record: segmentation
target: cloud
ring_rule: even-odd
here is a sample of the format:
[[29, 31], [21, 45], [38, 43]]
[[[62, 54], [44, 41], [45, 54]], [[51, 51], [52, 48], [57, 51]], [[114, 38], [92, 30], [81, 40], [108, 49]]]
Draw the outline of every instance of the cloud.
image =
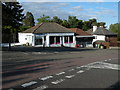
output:
[[25, 3], [21, 3], [25, 11], [23, 12], [26, 13], [28, 11], [33, 13], [33, 14], [35, 18], [36, 21], [37, 19], [38, 18], [44, 14], [46, 16], [51, 16], [49, 17], [57, 16], [62, 19], [65, 19], [72, 14], [68, 13], [70, 12], [66, 12], [66, 10], [60, 8], [65, 6], [70, 4], [68, 3], [63, 3], [49, 2], [50, 3], [46, 2], [47, 3], [43, 2], [45, 3], [39, 2], [40, 3], [36, 2], [32, 3], [34, 2], [23, 2]]
[[83, 11], [84, 10], [83, 7], [79, 6], [74, 6], [76, 7], [72, 7], [72, 9], [80, 11]]
[[98, 15], [108, 15], [115, 14], [115, 11], [112, 9], [110, 9], [102, 7], [97, 7], [97, 11], [95, 12], [94, 13]]
[[[86, 5], [85, 3], [81, 4], [83, 3], [78, 4], [80, 3], [63, 2], [23, 2], [21, 3], [24, 9], [24, 13], [28, 12], [26, 11], [32, 12], [37, 23], [37, 19], [44, 14], [46, 16], [50, 16], [52, 18], [53, 16], [57, 16], [62, 19], [66, 19], [67, 21], [69, 15], [70, 16], [76, 16], [77, 18], [85, 21], [89, 19], [95, 18], [99, 21], [105, 21], [107, 19], [114, 19], [114, 23], [116, 19], [118, 17], [116, 13], [118, 11], [114, 11], [117, 9], [113, 10], [115, 9], [111, 9], [108, 7], [106, 7], [106, 3], [105, 2], [105, 7], [103, 7], [100, 5], [102, 7], [99, 7], [99, 4], [94, 3], [90, 3], [90, 4], [87, 2], [88, 3], [86, 4], [91, 6], [85, 6]], [[96, 4], [92, 6], [91, 5], [93, 4]], [[114, 5], [116, 5], [115, 3]], [[111, 20], [110, 22], [112, 22]], [[93, 7], [94, 6], [96, 7]]]
[[58, 2], [60, 3], [56, 2], [56, 4], [54, 1], [54, 7], [52, 8], [62, 8], [60, 7], [64, 8], [62, 7], [66, 8], [64, 7], [69, 7], [69, 3], [64, 3]]

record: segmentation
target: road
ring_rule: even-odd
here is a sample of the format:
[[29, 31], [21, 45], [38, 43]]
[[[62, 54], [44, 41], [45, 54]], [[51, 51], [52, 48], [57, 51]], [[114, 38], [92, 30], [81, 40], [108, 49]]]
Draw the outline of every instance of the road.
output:
[[[2, 62], [3, 62], [2, 68], [3, 66], [3, 71], [1, 72], [3, 76], [3, 87], [4, 89], [13, 88], [11, 89], [20, 88], [26, 88], [38, 90], [40, 89], [51, 88], [100, 88], [105, 88], [109, 87], [118, 81], [117, 74], [118, 76], [118, 70], [108, 69], [95, 68], [81, 67], [82, 66], [89, 65], [87, 64], [93, 63], [92, 65], [94, 66], [94, 63], [100, 64], [102, 64], [98, 62], [104, 62], [102, 63], [109, 66], [109, 63], [113, 63], [115, 62], [115, 65], [113, 64], [114, 67], [118, 62], [118, 50], [114, 49], [83, 49], [77, 48], [79, 49], [67, 48], [52, 48], [48, 49], [32, 48], [26, 48], [28, 49], [21, 47], [23, 48], [18, 49], [14, 48], [10, 51], [4, 50], [3, 53], [3, 58]], [[107, 64], [103, 63], [107, 61]], [[107, 81], [103, 83], [103, 80]], [[93, 80], [95, 84], [92, 84]], [[103, 79], [99, 79], [99, 78], [103, 78]], [[110, 83], [107, 82], [111, 81]], [[98, 84], [96, 82], [97, 80]], [[85, 70], [80, 70], [83, 69]]]

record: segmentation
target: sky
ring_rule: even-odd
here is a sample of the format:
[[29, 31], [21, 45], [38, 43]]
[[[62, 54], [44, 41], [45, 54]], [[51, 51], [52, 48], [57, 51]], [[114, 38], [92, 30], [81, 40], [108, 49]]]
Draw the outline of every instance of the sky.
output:
[[118, 23], [118, 1], [120, 0], [16, 0], [19, 1], [21, 5], [22, 5], [24, 10], [24, 13], [25, 15], [27, 11], [28, 13], [28, 11], [33, 13], [35, 20], [36, 24], [37, 23], [37, 19], [44, 14], [46, 16], [51, 16], [49, 17], [57, 16], [62, 19], [68, 20], [68, 16], [75, 16], [79, 19], [85, 21], [90, 20], [88, 19], [96, 18], [98, 22], [105, 22], [108, 29], [111, 24]]

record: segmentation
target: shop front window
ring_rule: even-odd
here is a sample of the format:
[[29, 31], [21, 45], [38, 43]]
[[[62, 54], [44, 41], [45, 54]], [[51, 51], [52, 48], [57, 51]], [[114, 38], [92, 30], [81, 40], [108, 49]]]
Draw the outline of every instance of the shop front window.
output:
[[54, 44], [54, 37], [52, 36], [50, 36], [50, 44]]
[[50, 44], [60, 44], [60, 36], [50, 36]]
[[57, 36], [56, 39], [56, 44], [60, 44], [60, 36]]
[[36, 39], [35, 41], [35, 45], [42, 45], [42, 38], [40, 39]]
[[70, 36], [69, 39], [70, 40], [69, 43], [73, 43], [73, 36]]
[[69, 43], [68, 40], [68, 36], [65, 36], [64, 39], [64, 43], [67, 43], [65, 44]]

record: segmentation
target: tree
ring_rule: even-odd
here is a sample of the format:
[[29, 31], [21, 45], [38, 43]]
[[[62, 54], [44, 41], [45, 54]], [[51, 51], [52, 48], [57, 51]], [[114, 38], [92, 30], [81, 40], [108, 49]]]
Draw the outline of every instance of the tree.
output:
[[57, 24], [62, 24], [62, 20], [56, 16], [55, 15], [51, 21], [52, 22], [59, 23]]
[[[3, 35], [2, 42], [9, 42], [9, 43], [13, 42], [18, 41], [17, 35], [19, 28], [22, 24], [22, 21], [24, 17], [22, 6], [18, 3], [20, 2], [6, 2], [4, 3], [3, 1], [2, 6], [2, 33]], [[6, 35], [7, 36], [11, 36], [8, 38], [11, 39], [7, 41]], [[12, 36], [14, 37], [11, 37]]]
[[38, 23], [39, 24], [43, 22], [50, 22], [50, 16], [45, 16], [43, 13], [43, 16], [39, 16], [41, 17], [37, 19]]
[[116, 33], [118, 33], [119, 29], [118, 31], [119, 28], [118, 27], [120, 24], [120, 23], [115, 23], [117, 24], [111, 24], [109, 28], [110, 31]]
[[35, 25], [34, 18], [33, 14], [31, 12], [27, 12], [24, 20], [23, 21], [23, 26], [28, 27], [33, 27]]
[[79, 20], [78, 23], [77, 29], [78, 28], [82, 29], [83, 25], [83, 21], [81, 20]]
[[68, 21], [66, 20], [62, 20], [62, 26], [67, 27], [65, 28], [69, 28], [70, 27]]
[[98, 22], [98, 26], [100, 26], [107, 27], [105, 25], [107, 24], [104, 22]]
[[88, 31], [86, 30], [91, 29], [91, 22], [89, 21], [85, 21], [84, 20], [82, 29], [85, 31]]
[[96, 25], [97, 25], [97, 21], [94, 17], [93, 19], [89, 19], [90, 25], [91, 28]]
[[116, 24], [111, 24], [109, 28], [110, 31], [115, 33], [118, 34], [118, 39], [120, 42], [120, 29], [119, 31], [120, 27], [120, 23], [114, 23]]
[[12, 27], [17, 29], [22, 25], [22, 21], [24, 18], [24, 14], [22, 14], [23, 12], [22, 6], [18, 3], [20, 2], [4, 2], [6, 3], [2, 3], [2, 24], [3, 28], [5, 26], [12, 26]]
[[68, 18], [68, 22], [70, 26], [70, 28], [76, 28], [78, 26], [78, 22], [79, 20], [75, 17], [77, 16], [69, 16]]

